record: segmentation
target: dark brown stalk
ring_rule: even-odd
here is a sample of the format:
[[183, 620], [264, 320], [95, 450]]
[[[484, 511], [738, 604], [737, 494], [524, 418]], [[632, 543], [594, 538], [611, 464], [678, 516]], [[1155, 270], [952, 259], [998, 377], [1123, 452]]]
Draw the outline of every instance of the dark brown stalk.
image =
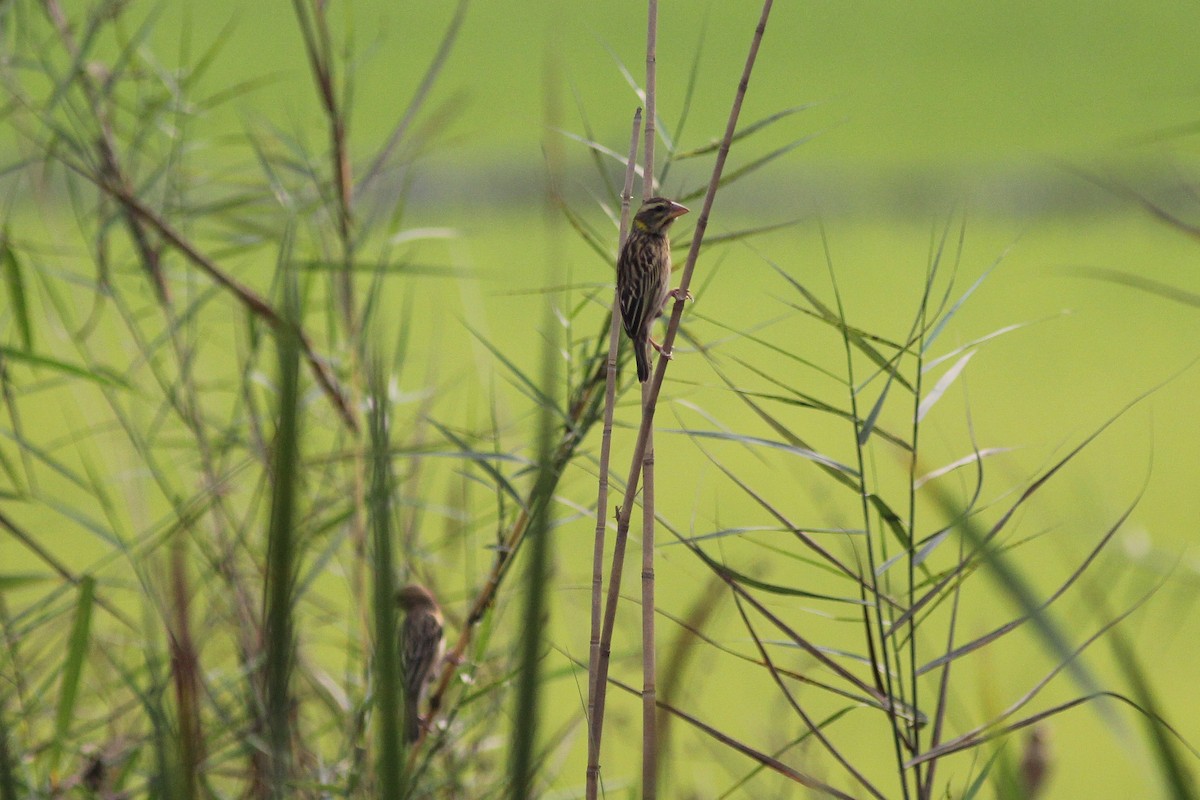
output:
[[199, 677], [199, 660], [190, 627], [190, 595], [186, 564], [187, 554], [185, 531], [176, 531], [171, 550], [171, 581], [174, 624], [170, 634], [171, 673], [179, 718], [179, 770], [186, 798], [197, 797], [197, 779], [204, 754], [204, 742], [200, 716]]
[[600, 657], [598, 665], [596, 714], [598, 719], [594, 736], [598, 745], [601, 738], [605, 699], [603, 687], [607, 685], [612, 639], [631, 514], [658, 396], [685, 305], [685, 298], [724, 166], [737, 125], [739, 115], [772, 6], [774, 0], [764, 0], [761, 14], [750, 47], [745, 66], [737, 88], [724, 135], [717, 156], [685, 264], [678, 294], [663, 343], [663, 355], [659, 358], [651, 379], [631, 463], [624, 500], [619, 515], [601, 637]]
[[[597, 688], [595, 682], [600, 650], [601, 613], [603, 590], [603, 568], [609, 485], [608, 481], [616, 388], [617, 363], [620, 339], [620, 322], [618, 297], [614, 288], [608, 353], [605, 363], [605, 402], [601, 446], [598, 469], [599, 473], [593, 560], [591, 629], [589, 647], [588, 717], [589, 741], [586, 787], [587, 799], [596, 800], [598, 789], [599, 761], [598, 738], [595, 734], [598, 718], [595, 714]], [[619, 246], [623, 244], [628, 232], [631, 200], [642, 114], [640, 107], [634, 114], [623, 190], [621, 195], [622, 207], [619, 234]]]

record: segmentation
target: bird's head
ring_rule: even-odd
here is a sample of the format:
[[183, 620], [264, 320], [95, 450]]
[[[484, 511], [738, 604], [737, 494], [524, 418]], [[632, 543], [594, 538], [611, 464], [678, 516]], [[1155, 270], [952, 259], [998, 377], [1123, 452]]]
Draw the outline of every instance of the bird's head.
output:
[[410, 584], [398, 590], [395, 597], [398, 606], [405, 611], [410, 611], [418, 609], [437, 609], [437, 604], [432, 594], [424, 587], [418, 584]]
[[688, 213], [689, 209], [682, 205], [671, 200], [661, 197], [653, 197], [644, 202], [635, 216], [633, 224], [639, 230], [654, 234], [663, 234], [673, 221], [681, 215]]

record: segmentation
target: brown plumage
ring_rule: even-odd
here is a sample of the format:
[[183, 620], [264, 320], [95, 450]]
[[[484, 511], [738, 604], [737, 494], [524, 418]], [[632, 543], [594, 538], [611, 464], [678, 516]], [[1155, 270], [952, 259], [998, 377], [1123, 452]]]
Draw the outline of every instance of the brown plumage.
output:
[[396, 595], [397, 604], [406, 614], [399, 633], [399, 653], [404, 695], [404, 720], [406, 741], [413, 742], [419, 738], [421, 723], [419, 708], [428, 683], [432, 680], [435, 665], [443, 656], [443, 619], [439, 606], [431, 593], [423, 586], [413, 584], [401, 588]]
[[650, 337], [650, 330], [656, 318], [661, 314], [667, 299], [673, 293], [669, 290], [671, 269], [670, 246], [667, 230], [676, 218], [688, 212], [687, 208], [666, 198], [654, 197], [645, 201], [635, 216], [629, 233], [618, 258], [617, 271], [618, 296], [624, 330], [632, 341], [639, 382], [645, 382], [649, 375], [649, 347], [660, 348]]

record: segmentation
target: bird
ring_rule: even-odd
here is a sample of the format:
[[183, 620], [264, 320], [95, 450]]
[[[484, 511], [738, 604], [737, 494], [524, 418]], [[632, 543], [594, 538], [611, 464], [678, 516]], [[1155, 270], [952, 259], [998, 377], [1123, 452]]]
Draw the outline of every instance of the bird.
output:
[[418, 584], [411, 584], [397, 590], [396, 597], [397, 606], [406, 613], [399, 632], [399, 656], [403, 681], [405, 738], [410, 743], [419, 739], [421, 724], [419, 708], [428, 684], [433, 678], [434, 667], [442, 658], [444, 651], [443, 633], [444, 623], [441, 611], [434, 597], [427, 588]]
[[649, 336], [654, 321], [662, 312], [669, 296], [677, 295], [678, 290], [669, 290], [671, 268], [670, 245], [667, 230], [675, 219], [689, 211], [685, 206], [663, 197], [653, 197], [644, 201], [634, 217], [630, 231], [620, 251], [617, 264], [617, 292], [624, 330], [632, 341], [639, 382], [645, 382], [650, 375], [649, 346], [661, 352], [661, 347]]
[[1044, 790], [1053, 766], [1047, 730], [1042, 724], [1032, 728], [1025, 742], [1025, 746], [1019, 764], [1019, 779], [1024, 797], [1030, 800], [1040, 796]]

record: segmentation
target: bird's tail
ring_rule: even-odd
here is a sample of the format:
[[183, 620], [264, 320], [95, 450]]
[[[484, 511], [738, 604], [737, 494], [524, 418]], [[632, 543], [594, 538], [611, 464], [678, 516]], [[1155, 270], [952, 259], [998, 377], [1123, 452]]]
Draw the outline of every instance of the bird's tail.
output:
[[420, 718], [417, 703], [415, 699], [409, 698], [406, 692], [404, 714], [405, 740], [410, 743], [414, 742], [419, 738], [420, 732]]
[[649, 376], [650, 369], [649, 360], [649, 345], [646, 343], [641, 343], [635, 342], [633, 347], [637, 369], [639, 382], [645, 383]]

